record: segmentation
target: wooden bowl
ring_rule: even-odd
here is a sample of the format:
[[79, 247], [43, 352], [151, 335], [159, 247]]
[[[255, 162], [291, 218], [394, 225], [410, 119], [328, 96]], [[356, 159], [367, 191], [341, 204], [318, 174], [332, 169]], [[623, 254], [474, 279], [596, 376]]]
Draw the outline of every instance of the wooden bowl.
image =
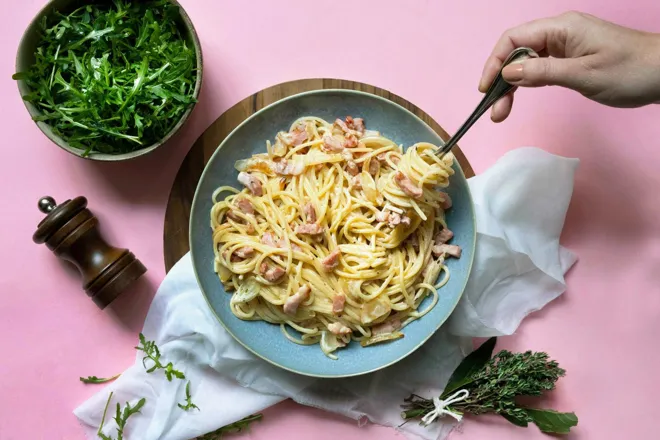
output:
[[[16, 72], [27, 71], [35, 60], [34, 54], [40, 39], [40, 23], [43, 17], [52, 15], [54, 11], [65, 12], [72, 11], [84, 4], [89, 4], [89, 1], [75, 0], [51, 0], [39, 12], [31, 22], [24, 33], [19, 44], [16, 61]], [[121, 161], [135, 158], [147, 154], [164, 144], [182, 127], [189, 117], [194, 107], [194, 102], [183, 115], [174, 127], [160, 140], [153, 144], [131, 152], [120, 154], [94, 153], [88, 156], [83, 156], [84, 150], [73, 147], [65, 140], [53, 132], [52, 128], [48, 123], [41, 121], [35, 122], [41, 131], [58, 146], [72, 154], [92, 160], [103, 161]], [[169, 1], [178, 6], [180, 13], [180, 27], [183, 32], [183, 36], [194, 48], [196, 56], [196, 80], [193, 96], [196, 101], [201, 91], [203, 63], [201, 45], [191, 20], [179, 2], [175, 0]], [[24, 100], [25, 105], [31, 117], [42, 115], [41, 111], [33, 104]], [[21, 97], [32, 91], [24, 80], [17, 80], [18, 87]]]

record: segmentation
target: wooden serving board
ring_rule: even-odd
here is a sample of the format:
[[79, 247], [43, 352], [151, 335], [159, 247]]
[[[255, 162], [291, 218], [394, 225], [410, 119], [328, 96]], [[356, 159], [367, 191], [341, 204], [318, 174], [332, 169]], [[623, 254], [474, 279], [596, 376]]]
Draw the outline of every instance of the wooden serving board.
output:
[[[178, 172], [169, 196], [164, 223], [164, 255], [166, 271], [169, 271], [178, 260], [189, 251], [189, 218], [195, 190], [205, 165], [220, 144], [230, 132], [247, 118], [259, 110], [283, 98], [303, 92], [321, 89], [352, 89], [374, 94], [390, 100], [404, 107], [419, 117], [439, 134], [445, 142], [449, 137], [445, 130], [426, 113], [408, 101], [383, 89], [357, 82], [333, 79], [303, 79], [284, 83], [264, 89], [246, 98], [229, 109], [205, 130], [192, 147], [185, 158]], [[473, 170], [461, 150], [456, 146], [452, 151], [468, 178], [474, 176]]]

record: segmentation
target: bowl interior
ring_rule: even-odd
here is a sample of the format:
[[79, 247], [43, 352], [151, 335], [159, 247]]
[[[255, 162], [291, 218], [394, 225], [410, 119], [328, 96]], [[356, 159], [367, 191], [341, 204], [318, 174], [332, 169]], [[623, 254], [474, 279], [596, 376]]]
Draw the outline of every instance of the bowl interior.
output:
[[[16, 61], [16, 72], [22, 72], [28, 70], [35, 60], [35, 52], [40, 40], [40, 24], [43, 16], [51, 16], [56, 10], [62, 13], [71, 12], [82, 6], [93, 2], [82, 0], [51, 0], [34, 18], [25, 31], [19, 44]], [[202, 83], [202, 69], [203, 63], [201, 45], [191, 20], [181, 5], [177, 1], [171, 0], [174, 4], [178, 5], [180, 12], [178, 25], [186, 41], [194, 48], [196, 56], [196, 82], [193, 95], [196, 100], [199, 96]], [[181, 117], [177, 124], [159, 141], [153, 144], [132, 152], [120, 154], [113, 154], [95, 153], [84, 158], [93, 160], [106, 161], [120, 161], [134, 158], [149, 153], [169, 140], [181, 127], [189, 117], [195, 104], [193, 104]], [[63, 139], [54, 133], [50, 125], [42, 121], [37, 121], [37, 125], [46, 136], [63, 149], [77, 156], [82, 157], [83, 150], [71, 146]], [[35, 106], [27, 101], [23, 101], [30, 115], [34, 117], [41, 114], [40, 110]], [[20, 96], [26, 95], [31, 91], [25, 81], [17, 80]]]
[[243, 321], [235, 317], [229, 309], [230, 294], [226, 293], [213, 268], [214, 256], [210, 224], [211, 196], [216, 188], [223, 185], [240, 186], [236, 180], [238, 172], [233, 167], [236, 160], [247, 158], [253, 154], [265, 152], [265, 141], [273, 139], [278, 131], [287, 129], [296, 118], [303, 116], [318, 116], [330, 121], [348, 115], [364, 118], [368, 129], [378, 130], [385, 136], [407, 147], [421, 141], [442, 144], [441, 138], [421, 120], [404, 108], [385, 99], [367, 93], [343, 90], [319, 90], [289, 97], [265, 108], [249, 118], [229, 135], [210, 159], [199, 181], [192, 207], [190, 227], [190, 244], [193, 262], [199, 284], [211, 308], [228, 331], [243, 345], [257, 355], [278, 366], [305, 375], [325, 377], [340, 377], [362, 374], [382, 368], [399, 360], [411, 353], [430, 337], [447, 319], [463, 293], [473, 261], [476, 230], [472, 200], [466, 180], [457, 162], [453, 163], [456, 174], [452, 177], [447, 191], [453, 199], [453, 208], [447, 213], [447, 223], [455, 234], [453, 242], [464, 248], [461, 260], [450, 259], [447, 264], [451, 274], [450, 280], [439, 292], [439, 302], [427, 315], [404, 328], [405, 337], [396, 341], [364, 348], [354, 342], [337, 353], [339, 360], [332, 360], [325, 356], [317, 345], [303, 346], [292, 343], [282, 335], [279, 326], [260, 321]]

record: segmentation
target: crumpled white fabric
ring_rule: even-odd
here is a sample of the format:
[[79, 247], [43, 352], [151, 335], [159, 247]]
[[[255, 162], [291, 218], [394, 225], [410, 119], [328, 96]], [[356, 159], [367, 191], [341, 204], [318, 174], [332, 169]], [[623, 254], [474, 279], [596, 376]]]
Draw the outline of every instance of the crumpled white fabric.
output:
[[[252, 355], [228, 334], [210, 311], [197, 285], [189, 255], [184, 256], [168, 274], [158, 290], [147, 316], [143, 332], [147, 338], [156, 341], [165, 359], [184, 371], [191, 384], [193, 400], [202, 410], [183, 412], [176, 404], [184, 401], [186, 380], [168, 382], [162, 372], [146, 373], [139, 352], [134, 365], [74, 411], [89, 438], [95, 438], [109, 392], [114, 391], [110, 414], [116, 403], [135, 402], [143, 396], [147, 401], [140, 414], [132, 417], [125, 432], [127, 439], [156, 440], [187, 440], [258, 412], [286, 398], [347, 416], [362, 422], [367, 421], [397, 428], [402, 422], [400, 415], [402, 400], [412, 392], [431, 397], [440, 392], [455, 367], [471, 349], [471, 338], [512, 334], [523, 318], [563, 293], [565, 289], [564, 274], [577, 260], [573, 254], [558, 244], [572, 191], [578, 160], [559, 157], [535, 148], [522, 148], [508, 153], [486, 172], [469, 180], [477, 216], [477, 249], [472, 273], [463, 297], [447, 324], [416, 352], [391, 367], [366, 376], [333, 380], [310, 378], [285, 371]], [[409, 422], [400, 428], [407, 435], [430, 439], [444, 439], [454, 426], [453, 419], [445, 418], [427, 428]], [[107, 417], [104, 433], [115, 434], [115, 423]]]

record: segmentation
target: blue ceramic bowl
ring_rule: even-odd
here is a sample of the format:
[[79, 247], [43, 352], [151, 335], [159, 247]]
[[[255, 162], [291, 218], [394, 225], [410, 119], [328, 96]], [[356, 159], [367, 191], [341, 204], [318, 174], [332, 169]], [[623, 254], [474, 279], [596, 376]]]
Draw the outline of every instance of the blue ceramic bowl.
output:
[[366, 93], [347, 90], [319, 90], [291, 96], [275, 103], [254, 114], [241, 124], [223, 141], [206, 166], [197, 187], [192, 207], [190, 226], [190, 246], [197, 279], [209, 305], [228, 332], [240, 343], [256, 355], [280, 367], [303, 375], [333, 378], [360, 375], [386, 367], [404, 358], [418, 348], [437, 331], [453, 311], [465, 288], [474, 258], [476, 231], [473, 203], [465, 176], [455, 160], [454, 167], [456, 174], [452, 176], [447, 191], [453, 200], [453, 207], [447, 212], [447, 223], [455, 234], [453, 242], [463, 248], [461, 259], [449, 259], [447, 263], [451, 274], [450, 280], [439, 292], [439, 302], [427, 315], [410, 324], [403, 330], [405, 337], [393, 342], [364, 347], [354, 342], [337, 352], [339, 360], [332, 360], [325, 356], [317, 345], [302, 346], [291, 342], [282, 335], [279, 326], [260, 321], [243, 321], [234, 316], [229, 307], [230, 298], [213, 269], [214, 256], [210, 224], [211, 196], [216, 188], [223, 185], [238, 187], [237, 172], [233, 167], [235, 161], [265, 152], [265, 140], [274, 138], [278, 131], [287, 129], [295, 119], [307, 115], [319, 116], [329, 121], [348, 115], [364, 118], [368, 128], [378, 131], [395, 142], [407, 146], [423, 141], [440, 145], [444, 142], [427, 124], [406, 109], [386, 99]]

